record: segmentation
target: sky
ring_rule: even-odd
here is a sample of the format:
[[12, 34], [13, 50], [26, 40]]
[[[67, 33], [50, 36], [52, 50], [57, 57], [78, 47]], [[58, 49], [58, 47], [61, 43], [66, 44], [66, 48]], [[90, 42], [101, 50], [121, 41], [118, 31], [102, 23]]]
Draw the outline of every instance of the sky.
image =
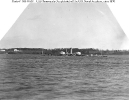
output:
[[[11, 5], [15, 6], [15, 8], [11, 11], [8, 10], [13, 8], [4, 9], [4, 13], [0, 19], [4, 22], [1, 26], [3, 27], [1, 32], [0, 33], [2, 33], [0, 37], [3, 38], [4, 44], [3, 42], [3, 47], [7, 48], [12, 47], [43, 47], [47, 48], [62, 47], [77, 47], [81, 48], [90, 47], [106, 49], [128, 49], [128, 42], [127, 38], [128, 36], [128, 32], [127, 25], [125, 24], [128, 20], [124, 23], [124, 21], [128, 16], [124, 16], [124, 19], [119, 17], [115, 16], [117, 20], [113, 17], [108, 8], [106, 5], [87, 5], [88, 10], [84, 14], [85, 4], [77, 5], [64, 5], [63, 3], [63, 8], [58, 5], [53, 5], [55, 6], [50, 7], [50, 4], [49, 4], [42, 6], [42, 4], [32, 4], [27, 7], [28, 8], [25, 7], [29, 4], [12, 4], [11, 2], [6, 6]], [[113, 14], [118, 16], [118, 15], [121, 11], [121, 15], [124, 15], [120, 8], [119, 11], [115, 11], [115, 9], [116, 8], [112, 9]], [[108, 4], [110, 8], [110, 9], [114, 7], [116, 7], [112, 4]], [[22, 11], [26, 8], [27, 9], [28, 10]], [[92, 27], [96, 27], [96, 28], [91, 29], [93, 28]], [[18, 12], [15, 11], [18, 9]], [[47, 10], [42, 10], [42, 9], [46, 9]], [[123, 10], [127, 13], [127, 11]], [[9, 24], [5, 24], [5, 22], [7, 23]], [[109, 29], [105, 31], [105, 29]], [[7, 33], [6, 35], [3, 33]], [[125, 4], [124, 7], [126, 7]], [[6, 19], [6, 21], [3, 20]], [[124, 31], [122, 29], [123, 27]], [[22, 14], [20, 13], [23, 12]]]

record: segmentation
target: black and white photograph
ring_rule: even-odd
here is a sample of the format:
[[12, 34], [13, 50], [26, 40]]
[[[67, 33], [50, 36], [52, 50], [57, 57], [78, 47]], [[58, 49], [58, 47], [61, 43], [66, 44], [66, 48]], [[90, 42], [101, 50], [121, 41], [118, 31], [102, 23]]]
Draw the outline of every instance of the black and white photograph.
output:
[[[128, 24], [129, 20], [125, 19], [129, 16], [124, 16], [124, 11], [120, 10], [117, 10], [119, 12], [114, 12], [115, 10], [112, 10], [113, 5], [118, 1], [114, 0], [63, 0], [65, 1], [55, 0], [50, 1], [40, 0], [10, 0], [10, 4], [14, 7], [14, 13], [11, 12], [8, 5], [0, 8], [1, 15], [0, 20], [2, 22], [1, 26], [0, 45], [0, 100], [129, 100], [129, 38], [129, 33], [128, 25], [123, 24], [124, 20]], [[121, 21], [119, 16], [114, 16], [119, 13], [122, 17]], [[24, 6], [24, 9], [19, 9], [21, 5]]]

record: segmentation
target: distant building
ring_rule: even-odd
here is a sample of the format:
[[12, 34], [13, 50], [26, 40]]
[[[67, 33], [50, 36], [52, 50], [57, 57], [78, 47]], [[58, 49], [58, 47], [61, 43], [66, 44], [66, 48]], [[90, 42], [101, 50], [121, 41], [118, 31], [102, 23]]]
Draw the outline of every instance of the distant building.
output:
[[19, 50], [18, 49], [14, 49], [14, 52], [18, 52]]
[[90, 56], [93, 56], [93, 54], [90, 54]]
[[76, 55], [81, 55], [81, 52], [76, 52]]
[[4, 48], [3, 50], [2, 48], [0, 51], [5, 52]]
[[60, 52], [61, 55], [65, 55], [65, 52], [63, 51]]

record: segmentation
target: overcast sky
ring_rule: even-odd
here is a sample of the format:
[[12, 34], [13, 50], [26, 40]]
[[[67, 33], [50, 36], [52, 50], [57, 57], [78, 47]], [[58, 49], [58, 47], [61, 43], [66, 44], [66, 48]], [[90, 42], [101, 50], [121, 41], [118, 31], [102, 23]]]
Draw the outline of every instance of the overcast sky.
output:
[[1, 41], [0, 43], [0, 47], [3, 48], [8, 48], [25, 47], [52, 48], [76, 47], [79, 48], [90, 48], [111, 49], [120, 49], [123, 44], [123, 43], [127, 38], [123, 31], [117, 22], [107, 5], [103, 3], [51, 3], [37, 3], [33, 4], [29, 4], [29, 5], [17, 20]]

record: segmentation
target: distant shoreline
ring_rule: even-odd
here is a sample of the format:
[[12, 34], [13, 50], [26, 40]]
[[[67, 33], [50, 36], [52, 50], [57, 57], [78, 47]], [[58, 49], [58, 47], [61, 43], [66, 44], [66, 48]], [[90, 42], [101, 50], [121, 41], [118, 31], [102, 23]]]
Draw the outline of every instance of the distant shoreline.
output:
[[80, 56], [93, 56], [108, 55], [129, 55], [129, 50], [103, 50], [91, 48], [80, 49], [78, 48], [58, 48], [52, 49], [36, 48], [11, 48], [9, 49], [0, 49], [0, 54], [41, 54], [45, 56], [53, 56], [51, 55], [56, 56], [64, 55], [73, 56], [75, 55]]

